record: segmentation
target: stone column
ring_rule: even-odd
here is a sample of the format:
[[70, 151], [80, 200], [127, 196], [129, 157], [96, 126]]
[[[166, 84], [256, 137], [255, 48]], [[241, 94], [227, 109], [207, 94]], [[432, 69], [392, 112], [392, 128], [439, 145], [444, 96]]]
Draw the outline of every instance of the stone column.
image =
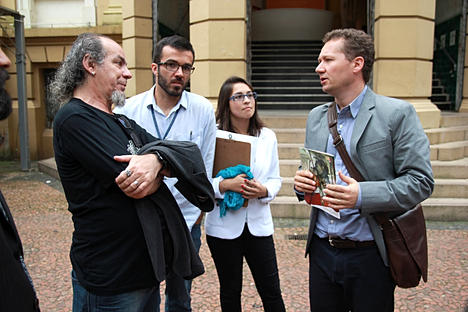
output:
[[153, 83], [151, 68], [152, 58], [152, 0], [127, 0], [122, 2], [122, 15], [123, 19], [122, 26], [122, 45], [125, 52], [129, 69], [134, 77], [128, 81], [126, 91], [126, 96], [129, 97], [149, 89]]
[[224, 80], [230, 76], [235, 75], [246, 78], [246, 37], [246, 0], [233, 1], [231, 0], [190, 0], [190, 36], [191, 42], [194, 47], [196, 58], [194, 66], [196, 69], [191, 78], [191, 91], [207, 97], [215, 106], [220, 87]]
[[432, 84], [432, 64], [434, 37], [435, 0], [415, 0], [411, 1], [401, 0], [375, 0], [375, 33], [376, 61], [374, 66], [373, 87], [376, 92], [388, 96], [404, 99], [414, 105], [424, 128], [438, 128], [440, 123], [440, 111], [430, 100]]

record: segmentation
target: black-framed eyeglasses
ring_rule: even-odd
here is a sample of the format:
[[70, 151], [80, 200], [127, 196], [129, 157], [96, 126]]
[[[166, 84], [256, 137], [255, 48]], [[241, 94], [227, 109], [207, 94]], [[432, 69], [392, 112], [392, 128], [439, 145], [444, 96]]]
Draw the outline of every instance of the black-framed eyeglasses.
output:
[[170, 61], [162, 62], [158, 62], [157, 65], [163, 65], [168, 71], [173, 72], [179, 71], [178, 70], [180, 66], [181, 67], [184, 74], [192, 74], [195, 69], [196, 68], [189, 64], [187, 64], [181, 65], [174, 61], [168, 60]]
[[250, 93], [242, 94], [236, 94], [230, 97], [229, 96], [229, 100], [231, 100], [235, 102], [240, 102], [244, 101], [244, 98], [247, 98], [252, 101], [253, 100], [257, 99], [257, 93], [255, 92], [248, 92]]

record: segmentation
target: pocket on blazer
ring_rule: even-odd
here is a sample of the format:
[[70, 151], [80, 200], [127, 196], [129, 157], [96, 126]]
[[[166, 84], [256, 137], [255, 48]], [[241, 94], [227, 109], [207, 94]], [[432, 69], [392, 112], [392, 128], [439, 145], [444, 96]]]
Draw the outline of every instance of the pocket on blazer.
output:
[[391, 143], [386, 140], [388, 139], [384, 139], [377, 141], [363, 145], [360, 147], [360, 151], [364, 153], [371, 153], [377, 151], [381, 149], [387, 148], [391, 146]]

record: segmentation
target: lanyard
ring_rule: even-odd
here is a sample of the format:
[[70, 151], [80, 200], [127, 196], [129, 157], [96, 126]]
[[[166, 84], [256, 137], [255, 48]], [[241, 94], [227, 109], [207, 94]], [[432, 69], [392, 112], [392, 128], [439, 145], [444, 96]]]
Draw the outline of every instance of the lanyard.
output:
[[150, 107], [154, 124], [158, 135], [158, 138], [164, 140], [167, 136], [172, 127], [180, 109], [180, 105], [179, 107], [176, 111], [165, 133], [163, 137], [161, 135], [155, 115], [154, 110], [152, 105], [148, 106]]

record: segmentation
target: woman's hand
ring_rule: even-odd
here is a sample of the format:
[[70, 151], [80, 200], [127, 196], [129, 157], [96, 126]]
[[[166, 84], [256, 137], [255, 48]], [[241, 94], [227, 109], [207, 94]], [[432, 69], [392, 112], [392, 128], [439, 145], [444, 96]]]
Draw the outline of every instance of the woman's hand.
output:
[[256, 180], [254, 179], [250, 180], [244, 179], [244, 184], [242, 184], [242, 189], [241, 193], [243, 196], [243, 198], [250, 199], [266, 197], [268, 196], [268, 191], [266, 187]]
[[246, 174], [241, 174], [233, 178], [228, 179], [224, 179], [224, 180], [220, 182], [219, 187], [220, 193], [224, 193], [227, 191], [233, 191], [238, 193], [242, 193], [243, 190], [242, 186], [244, 183], [245, 178], [247, 177]]

